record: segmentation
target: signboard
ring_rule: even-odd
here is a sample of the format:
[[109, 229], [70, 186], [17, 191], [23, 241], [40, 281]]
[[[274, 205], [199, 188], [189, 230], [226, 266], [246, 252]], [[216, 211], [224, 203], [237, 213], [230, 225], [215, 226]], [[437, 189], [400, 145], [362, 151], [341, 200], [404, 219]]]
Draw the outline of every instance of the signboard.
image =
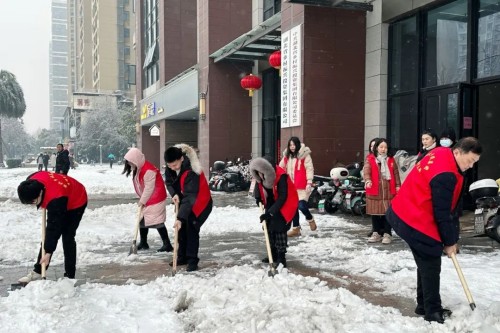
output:
[[160, 136], [160, 128], [155, 124], [149, 128], [150, 136]]
[[73, 99], [73, 107], [74, 109], [83, 110], [88, 110], [92, 109], [91, 104], [91, 98], [87, 97], [79, 96], [74, 96]]
[[282, 72], [281, 81], [281, 128], [301, 126], [302, 98], [302, 25], [299, 25], [282, 34], [281, 44], [281, 68]]
[[157, 114], [156, 103], [154, 102], [150, 102], [152, 103], [144, 104], [141, 110], [141, 114], [140, 119], [142, 120], [153, 116]]
[[290, 70], [289, 66], [290, 56], [289, 48], [290, 44], [290, 37], [291, 31], [287, 31], [282, 33], [281, 42], [281, 102], [281, 128], [285, 128], [290, 126], [289, 117], [289, 76]]

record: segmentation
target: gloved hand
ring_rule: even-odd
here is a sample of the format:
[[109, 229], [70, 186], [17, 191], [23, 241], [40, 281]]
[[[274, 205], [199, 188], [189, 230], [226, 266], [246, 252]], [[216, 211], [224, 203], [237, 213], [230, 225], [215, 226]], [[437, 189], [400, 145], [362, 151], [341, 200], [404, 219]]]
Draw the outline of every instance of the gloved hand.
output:
[[258, 207], [259, 207], [262, 202], [260, 199], [256, 199], [256, 203]]
[[260, 222], [262, 223], [264, 220], [269, 221], [270, 221], [272, 216], [268, 213], [264, 213], [266, 214], [262, 214], [260, 217]]

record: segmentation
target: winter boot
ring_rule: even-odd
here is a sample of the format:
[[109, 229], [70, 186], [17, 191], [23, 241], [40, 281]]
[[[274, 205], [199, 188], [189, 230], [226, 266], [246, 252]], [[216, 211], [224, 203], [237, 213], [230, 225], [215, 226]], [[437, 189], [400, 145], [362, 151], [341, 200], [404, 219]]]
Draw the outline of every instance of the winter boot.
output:
[[293, 228], [287, 232], [287, 236], [290, 237], [296, 237], [301, 235], [301, 232], [300, 227], [295, 227]]
[[166, 227], [162, 227], [157, 229], [159, 233], [163, 243], [163, 246], [156, 251], [158, 252], [170, 252], [174, 249], [173, 248], [168, 237], [168, 233]]
[[277, 266], [278, 268], [279, 264], [282, 264], [285, 269], [287, 266], [286, 257], [286, 253], [280, 252], [277, 256], [277, 260], [274, 264], [276, 268]]
[[140, 238], [141, 238], [140, 242], [137, 247], [138, 250], [145, 250], [149, 249], [149, 246], [147, 242], [148, 229], [146, 228], [140, 228]]
[[198, 270], [198, 265], [199, 259], [195, 258], [189, 258], [187, 264], [186, 272], [190, 272]]
[[26, 284], [32, 281], [39, 280], [41, 279], [41, 274], [32, 271], [25, 276], [19, 279], [18, 282], [22, 284]]
[[173, 251], [173, 248], [169, 240], [163, 240], [163, 246], [161, 248], [157, 249], [157, 252], [169, 252]]
[[317, 228], [317, 226], [314, 219], [308, 221], [311, 231], [315, 231]]

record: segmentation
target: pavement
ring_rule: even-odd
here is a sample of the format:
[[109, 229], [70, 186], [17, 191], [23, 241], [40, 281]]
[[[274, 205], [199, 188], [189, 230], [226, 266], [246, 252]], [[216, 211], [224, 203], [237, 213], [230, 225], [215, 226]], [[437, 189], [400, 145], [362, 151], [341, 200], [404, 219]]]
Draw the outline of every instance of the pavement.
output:
[[[222, 235], [212, 235], [200, 238], [200, 270], [192, 273], [184, 273], [185, 266], [179, 267], [178, 274], [198, 274], [202, 276], [215, 275], [219, 268], [245, 264], [267, 269], [265, 264], [256, 263], [255, 258], [263, 257], [264, 240], [261, 233], [226, 233]], [[407, 298], [383, 294], [383, 290], [379, 289], [376, 282], [367, 277], [336, 269], [334, 264], [328, 268], [321, 267], [321, 270], [304, 265], [304, 258], [296, 258], [288, 253], [287, 258], [288, 269], [293, 273], [320, 278], [333, 288], [343, 287], [373, 304], [383, 306], [389, 306], [399, 309], [403, 315], [414, 316], [415, 300]], [[159, 238], [150, 242], [151, 248], [144, 253], [148, 260], [130, 265], [108, 264], [77, 267], [77, 284], [90, 283], [101, 283], [117, 285], [133, 282], [137, 284], [145, 284], [163, 275], [168, 276], [172, 275], [172, 269], [168, 264], [171, 260], [171, 253], [156, 253], [155, 249], [161, 246]], [[473, 212], [465, 212], [461, 220], [461, 251], [472, 253], [492, 252], [500, 250], [500, 244], [487, 237], [475, 237], [473, 233]], [[228, 194], [214, 194], [214, 206], [228, 206], [228, 205], [246, 208], [255, 205], [255, 201], [244, 192]], [[371, 219], [366, 217], [343, 215], [347, 220], [360, 226], [357, 230], [349, 229], [349, 233], [354, 233], [358, 246], [366, 246], [366, 239], [371, 226]], [[7, 296], [11, 283], [15, 283], [19, 277], [24, 276], [32, 267], [11, 267], [0, 274], [5, 278], [0, 283], [0, 296]], [[123, 195], [121, 197], [113, 196], [97, 196], [89, 198], [89, 208], [93, 208], [137, 201], [135, 197]], [[382, 247], [389, 252], [393, 252], [407, 249], [407, 245], [399, 237], [395, 237], [390, 245], [375, 244], [370, 246]], [[55, 280], [63, 276], [64, 271], [62, 266], [54, 265], [47, 272], [47, 278]], [[322, 233], [315, 237], [328, 237], [339, 230], [322, 223]], [[128, 253], [131, 244], [113, 244], [112, 251], [118, 253]], [[300, 237], [288, 239], [290, 247], [302, 241]], [[312, 214], [319, 214], [313, 210]], [[262, 242], [262, 246], [255, 245]]]

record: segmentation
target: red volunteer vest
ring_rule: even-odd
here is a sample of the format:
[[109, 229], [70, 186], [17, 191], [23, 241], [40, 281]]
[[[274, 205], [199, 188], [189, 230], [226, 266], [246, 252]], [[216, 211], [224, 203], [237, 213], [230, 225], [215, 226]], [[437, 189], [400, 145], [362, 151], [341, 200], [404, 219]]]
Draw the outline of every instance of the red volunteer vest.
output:
[[45, 192], [43, 201], [40, 206], [43, 208], [47, 208], [47, 206], [52, 200], [63, 197], [67, 197], [68, 199], [67, 210], [77, 209], [87, 203], [87, 194], [84, 186], [76, 180], [66, 175], [55, 173], [42, 171], [36, 173], [29, 178], [35, 180], [36, 180], [43, 184], [45, 188]]
[[[192, 209], [193, 212], [196, 217], [199, 217], [200, 215], [207, 206], [211, 199], [211, 195], [207, 180], [206, 179], [203, 172], [199, 176], [199, 191]], [[187, 170], [181, 175], [180, 184], [182, 194], [184, 194], [184, 186], [185, 180], [189, 172], [195, 172], [191, 170]]]
[[440, 242], [442, 242], [433, 213], [431, 190], [430, 183], [433, 178], [438, 175], [445, 172], [452, 172], [455, 176], [457, 180], [453, 195], [451, 210], [455, 209], [459, 200], [464, 179], [457, 166], [452, 150], [448, 148], [439, 147], [432, 150], [420, 161], [415, 166], [409, 174], [399, 192], [392, 201], [391, 205], [394, 212], [400, 218], [409, 226], [430, 237]]
[[[305, 166], [305, 159], [302, 159], [296, 158], [296, 162], [294, 168], [294, 178], [293, 176], [294, 181], [293, 181], [296, 188], [296, 189], [300, 189], [302, 190], [306, 188], [307, 184], [307, 176]], [[284, 158], [285, 168], [287, 167], [288, 162], [289, 158], [285, 156]]]
[[[151, 196], [147, 202], [146, 206], [154, 205], [163, 201], [167, 198], [167, 194], [163, 180], [159, 171], [155, 166], [148, 161], [147, 160], [141, 168], [138, 177], [139, 183], [142, 190], [144, 190], [144, 176], [147, 171], [151, 170], [156, 172], [155, 184], [155, 188]], [[139, 195], [140, 192], [135, 181], [134, 182], [134, 187], [137, 194]]]
[[[372, 188], [366, 188], [366, 195], [372, 195], [377, 196], [379, 193], [379, 167], [376, 158], [374, 154], [370, 154], [367, 156], [367, 160], [370, 165], [372, 172], [371, 171]], [[390, 192], [392, 195], [396, 195], [396, 185], [394, 171], [395, 165], [395, 161], [393, 157], [388, 157], [387, 162], [391, 177], [389, 182], [390, 186]]]
[[[291, 222], [297, 211], [298, 207], [298, 195], [295, 186], [287, 174], [287, 199], [282, 207], [281, 206], [280, 212], [284, 218], [287, 223]], [[273, 194], [275, 201], [278, 197], [278, 191], [277, 189], [279, 181], [282, 175], [286, 175], [285, 169], [284, 171], [280, 166], [276, 166], [276, 177], [275, 181], [273, 185]], [[263, 188], [262, 183], [258, 183], [259, 189], [260, 194], [265, 207], [266, 205], [266, 199]]]

